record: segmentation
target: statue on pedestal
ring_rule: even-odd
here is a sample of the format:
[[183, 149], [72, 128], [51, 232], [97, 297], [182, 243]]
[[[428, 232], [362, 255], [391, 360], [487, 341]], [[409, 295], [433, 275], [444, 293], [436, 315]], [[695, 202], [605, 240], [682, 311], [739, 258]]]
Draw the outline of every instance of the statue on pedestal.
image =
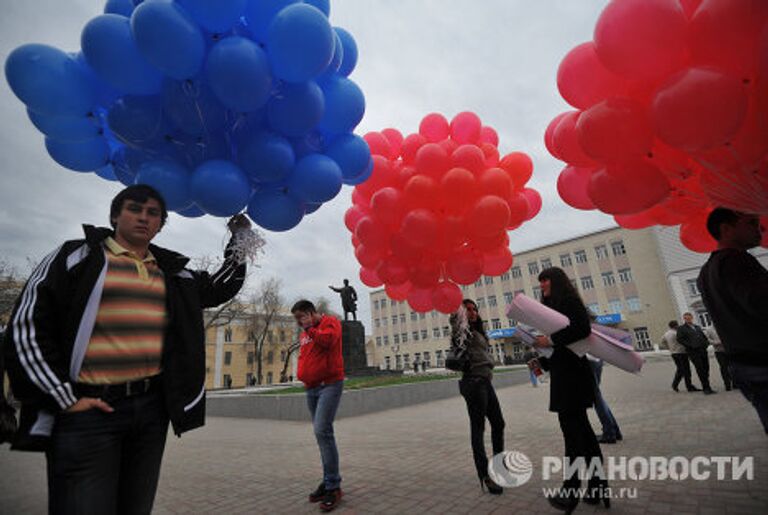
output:
[[340, 288], [329, 286], [330, 289], [340, 294], [342, 301], [342, 305], [344, 312], [344, 320], [348, 321], [348, 314], [351, 313], [354, 321], [356, 321], [356, 308], [357, 294], [354, 288], [350, 286], [348, 280], [344, 278], [343, 282], [344, 286]]

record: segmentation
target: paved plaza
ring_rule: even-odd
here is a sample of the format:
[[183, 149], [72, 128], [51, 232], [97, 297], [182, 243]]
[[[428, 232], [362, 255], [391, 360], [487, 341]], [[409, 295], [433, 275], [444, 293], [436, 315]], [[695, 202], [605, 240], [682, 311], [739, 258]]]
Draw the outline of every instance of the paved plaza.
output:
[[[559, 486], [558, 479], [541, 480], [542, 456], [562, 454], [563, 443], [555, 415], [547, 411], [548, 385], [536, 388], [523, 384], [498, 390], [506, 424], [506, 448], [527, 454], [534, 466], [533, 478], [523, 486], [508, 489], [498, 498], [482, 492], [475, 477], [469, 442], [469, 421], [461, 397], [340, 420], [335, 427], [340, 450], [345, 498], [336, 513], [456, 513], [556, 513], [542, 497], [542, 488]], [[613, 480], [612, 488], [636, 488], [636, 499], [614, 499], [609, 513], [768, 514], [768, 440], [753, 410], [737, 391], [724, 392], [715, 361], [712, 365], [713, 386], [719, 394], [673, 393], [670, 387], [674, 369], [670, 360], [648, 362], [641, 376], [633, 376], [607, 366], [604, 372], [603, 391], [624, 433], [624, 443], [603, 446], [604, 456], [723, 456], [754, 457], [754, 480], [724, 480], [686, 481]], [[318, 513], [318, 506], [306, 503], [307, 494], [318, 484], [321, 474], [318, 452], [309, 423], [243, 419], [209, 418], [206, 427], [179, 438], [169, 437], [155, 508], [155, 513], [237, 513], [266, 514]], [[0, 514], [45, 513], [44, 459], [40, 454], [9, 453], [6, 446], [0, 450]], [[576, 513], [600, 513], [606, 510], [581, 504]], [[597, 430], [597, 418], [590, 412]]]

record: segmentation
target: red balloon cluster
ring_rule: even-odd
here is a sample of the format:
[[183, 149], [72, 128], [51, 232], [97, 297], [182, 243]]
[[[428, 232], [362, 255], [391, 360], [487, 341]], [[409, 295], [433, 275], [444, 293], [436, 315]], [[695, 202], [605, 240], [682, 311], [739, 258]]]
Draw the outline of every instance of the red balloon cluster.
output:
[[353, 205], [345, 213], [345, 224], [351, 232], [356, 256], [361, 266], [360, 280], [370, 287], [384, 286], [389, 298], [400, 301], [407, 300], [413, 311], [424, 312], [435, 309], [449, 314], [459, 307], [462, 297], [460, 286], [472, 284], [483, 275], [494, 276], [508, 271], [513, 261], [507, 233], [534, 217], [541, 209], [541, 198], [536, 190], [525, 187], [533, 172], [532, 160], [525, 154], [517, 151], [500, 157], [497, 133], [492, 127], [483, 126], [477, 114], [463, 111], [450, 121], [440, 114], [429, 114], [421, 121], [419, 132], [406, 136], [391, 128], [364, 135], [373, 156], [373, 169], [370, 179], [354, 188], [352, 196]]
[[768, 214], [768, 0], [612, 0], [604, 9], [594, 29], [594, 40], [574, 47], [561, 62], [556, 80], [562, 97], [577, 110], [562, 113], [552, 120], [545, 133], [545, 144], [552, 155], [568, 164], [558, 177], [558, 192], [564, 201], [577, 209], [596, 209], [614, 215], [619, 224], [630, 229], [657, 225], [681, 225], [681, 241], [689, 248], [702, 253], [714, 249], [714, 240], [705, 232], [705, 216], [715, 205], [763, 215]]

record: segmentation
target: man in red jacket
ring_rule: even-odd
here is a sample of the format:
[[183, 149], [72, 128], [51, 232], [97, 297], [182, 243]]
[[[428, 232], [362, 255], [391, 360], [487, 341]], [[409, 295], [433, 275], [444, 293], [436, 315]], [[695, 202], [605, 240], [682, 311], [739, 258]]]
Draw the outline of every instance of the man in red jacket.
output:
[[320, 502], [320, 508], [324, 511], [332, 511], [342, 499], [342, 491], [340, 487], [341, 478], [339, 474], [339, 457], [334, 435], [333, 423], [343, 390], [344, 378], [344, 367], [342, 355], [342, 335], [340, 322], [334, 317], [317, 313], [314, 304], [307, 300], [301, 300], [292, 307], [292, 312], [297, 322], [303, 329], [300, 339], [300, 351], [298, 365], [298, 379], [303, 382], [306, 389], [308, 407], [312, 417], [314, 431], [320, 451], [323, 467], [323, 481], [314, 492], [309, 495], [309, 502]]

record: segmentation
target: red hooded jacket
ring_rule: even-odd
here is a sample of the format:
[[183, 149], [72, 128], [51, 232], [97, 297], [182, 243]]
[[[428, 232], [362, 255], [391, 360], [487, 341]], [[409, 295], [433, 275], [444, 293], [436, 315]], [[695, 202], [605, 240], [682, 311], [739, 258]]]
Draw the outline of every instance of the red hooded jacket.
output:
[[319, 324], [303, 331], [300, 338], [300, 349], [297, 374], [299, 380], [304, 383], [305, 388], [312, 388], [320, 385], [336, 382], [344, 379], [344, 366], [342, 354], [342, 334], [340, 321], [332, 316], [324, 315]]

